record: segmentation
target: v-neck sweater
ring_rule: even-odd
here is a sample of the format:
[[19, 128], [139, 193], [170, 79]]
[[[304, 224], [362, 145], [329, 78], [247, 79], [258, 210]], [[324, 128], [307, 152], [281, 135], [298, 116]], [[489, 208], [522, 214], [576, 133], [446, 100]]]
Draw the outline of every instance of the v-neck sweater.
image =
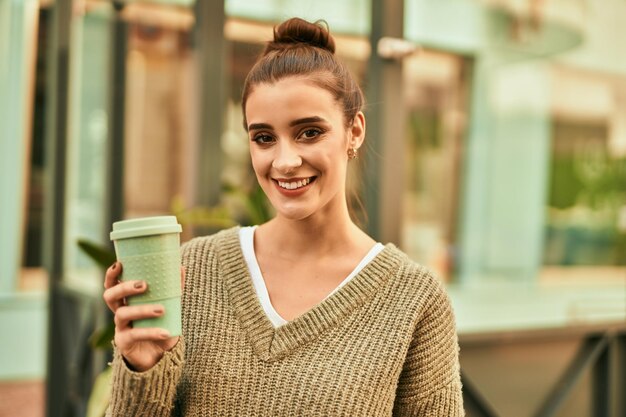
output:
[[206, 237], [193, 239], [182, 247], [182, 260], [187, 272], [182, 299], [183, 335], [176, 346], [148, 371], [136, 372], [129, 369], [118, 351], [114, 353], [112, 392], [107, 416], [237, 416], [463, 416], [458, 356], [458, 345], [452, 308], [442, 284], [424, 267], [413, 262], [393, 244], [389, 244], [348, 283], [316, 306], [283, 326], [274, 328], [261, 307], [243, 258], [237, 227]]
[[[266, 315], [275, 328], [285, 324], [289, 321], [284, 319], [275, 309], [271, 301], [267, 287], [259, 264], [256, 257], [256, 252], [254, 246], [254, 233], [257, 226], [247, 226], [239, 229], [239, 237], [242, 252], [256, 292], [262, 307]], [[384, 247], [382, 244], [377, 242], [369, 251], [348, 276], [330, 293], [325, 298], [331, 295], [348, 282], [380, 252]]]

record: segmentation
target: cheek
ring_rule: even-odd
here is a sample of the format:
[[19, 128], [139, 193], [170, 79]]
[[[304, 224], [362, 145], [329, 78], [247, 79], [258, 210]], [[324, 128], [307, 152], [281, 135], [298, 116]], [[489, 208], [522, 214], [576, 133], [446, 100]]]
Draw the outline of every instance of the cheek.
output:
[[341, 150], [334, 150], [331, 154], [327, 155], [321, 163], [323, 164], [332, 176], [341, 177], [344, 171], [346, 166], [346, 162], [341, 155], [343, 154]]
[[251, 161], [253, 170], [258, 183], [262, 189], [266, 190], [267, 184], [266, 180], [269, 172], [271, 168], [271, 161], [267, 157], [262, 154], [251, 152]]
[[257, 152], [251, 149], [250, 154], [252, 166], [256, 174], [258, 175], [262, 172], [264, 164], [262, 155]]

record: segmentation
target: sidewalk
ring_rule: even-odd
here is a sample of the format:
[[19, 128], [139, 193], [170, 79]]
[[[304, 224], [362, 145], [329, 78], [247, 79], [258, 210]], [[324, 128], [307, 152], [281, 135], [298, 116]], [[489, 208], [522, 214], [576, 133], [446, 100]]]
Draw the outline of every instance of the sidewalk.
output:
[[44, 381], [0, 381], [0, 417], [44, 417], [44, 405], [45, 399], [44, 395], [45, 387]]

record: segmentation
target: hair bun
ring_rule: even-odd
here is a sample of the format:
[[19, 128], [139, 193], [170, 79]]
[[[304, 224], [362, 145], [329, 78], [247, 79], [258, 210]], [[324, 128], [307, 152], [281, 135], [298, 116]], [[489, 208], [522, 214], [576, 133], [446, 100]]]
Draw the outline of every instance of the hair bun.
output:
[[278, 49], [284, 49], [287, 45], [306, 44], [324, 49], [334, 53], [335, 51], [335, 43], [333, 38], [330, 34], [325, 21], [320, 20], [313, 23], [307, 21], [300, 18], [291, 18], [274, 28], [274, 38], [273, 42], [269, 42], [266, 49], [265, 53]]

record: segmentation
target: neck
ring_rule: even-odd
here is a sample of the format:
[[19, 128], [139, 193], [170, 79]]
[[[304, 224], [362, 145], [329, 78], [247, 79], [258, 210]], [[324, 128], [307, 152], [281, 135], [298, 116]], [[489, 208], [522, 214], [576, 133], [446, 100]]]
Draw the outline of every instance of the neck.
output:
[[347, 207], [340, 214], [336, 212], [332, 215], [324, 215], [318, 214], [305, 219], [297, 220], [289, 219], [279, 216], [259, 227], [254, 240], [268, 248], [275, 248], [273, 252], [282, 254], [286, 257], [296, 256], [305, 257], [320, 257], [330, 254], [344, 253], [348, 250], [358, 247], [371, 246], [374, 242], [369, 236], [355, 225], [350, 218]]

